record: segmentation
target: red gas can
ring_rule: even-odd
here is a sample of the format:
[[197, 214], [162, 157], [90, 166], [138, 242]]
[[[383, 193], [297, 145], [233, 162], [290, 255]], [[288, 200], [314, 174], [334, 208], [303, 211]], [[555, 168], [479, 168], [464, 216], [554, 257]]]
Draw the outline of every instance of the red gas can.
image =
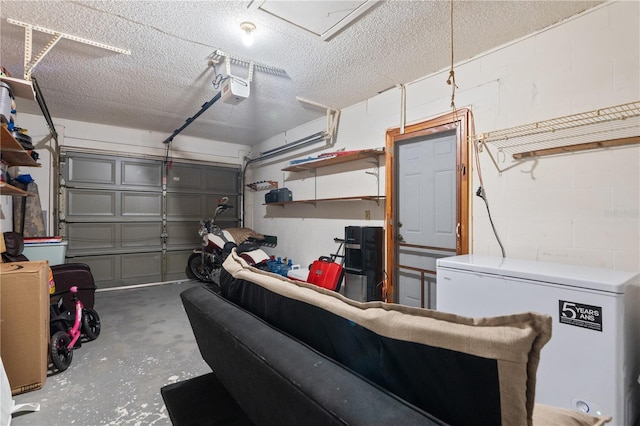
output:
[[342, 266], [326, 257], [322, 257], [319, 259], [314, 261], [310, 268], [307, 282], [335, 291], [339, 291], [341, 282], [343, 277], [343, 270]]

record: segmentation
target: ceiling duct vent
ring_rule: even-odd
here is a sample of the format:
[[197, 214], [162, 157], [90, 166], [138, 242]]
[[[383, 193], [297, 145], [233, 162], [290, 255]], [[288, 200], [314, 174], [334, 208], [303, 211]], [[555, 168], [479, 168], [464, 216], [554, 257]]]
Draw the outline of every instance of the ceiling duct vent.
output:
[[344, 1], [310, 1], [296, 2], [269, 0], [253, 0], [248, 8], [260, 10], [314, 34], [327, 41], [351, 24], [377, 3], [377, 0]]

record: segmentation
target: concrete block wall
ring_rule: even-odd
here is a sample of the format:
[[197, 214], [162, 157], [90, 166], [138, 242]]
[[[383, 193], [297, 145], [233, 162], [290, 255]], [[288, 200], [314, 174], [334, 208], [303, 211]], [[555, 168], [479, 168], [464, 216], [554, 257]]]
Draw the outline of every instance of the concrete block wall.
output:
[[[640, 148], [635, 146], [538, 158], [501, 174], [492, 165], [486, 155], [480, 154], [482, 171], [496, 224], [509, 256], [555, 261], [635, 271], [640, 270], [640, 199]], [[611, 3], [480, 59], [482, 69], [499, 60], [505, 64], [497, 78], [500, 83], [496, 112], [476, 113], [476, 128], [480, 132], [493, 130], [484, 125], [486, 114], [492, 123], [500, 123], [503, 128], [640, 100], [640, 27], [638, 23], [640, 5], [636, 2]], [[474, 206], [474, 251], [495, 254], [500, 252], [491, 234], [484, 205], [479, 199]], [[509, 56], [518, 58], [516, 62], [508, 60]], [[509, 166], [510, 159], [500, 166]]]
[[[604, 4], [545, 30], [479, 56], [456, 64], [456, 106], [472, 108], [476, 132], [487, 132], [640, 100], [640, 3], [620, 1]], [[485, 152], [480, 154], [479, 160], [493, 219], [508, 256], [635, 271], [640, 270], [640, 146], [625, 147], [544, 157], [524, 163], [502, 173], [498, 172]], [[383, 226], [383, 220], [361, 221], [364, 205], [345, 204], [286, 208], [278, 213], [256, 201], [263, 193], [248, 195], [251, 208], [247, 216], [248, 223], [261, 231], [279, 235], [282, 242], [275, 250], [277, 254], [295, 253], [306, 262], [335, 246], [328, 237], [338, 235], [345, 224]], [[386, 129], [400, 126], [400, 89], [394, 89], [361, 103], [342, 110], [338, 137], [335, 146], [323, 150], [384, 147]], [[406, 118], [409, 124], [450, 112], [451, 87], [446, 84], [448, 69], [406, 85]], [[472, 252], [499, 255], [500, 250], [492, 231], [484, 203], [472, 195]], [[332, 192], [341, 195], [346, 191], [365, 192], [367, 187], [355, 174], [341, 174], [340, 180], [326, 179]], [[257, 180], [277, 178], [290, 157], [248, 170]], [[294, 197], [307, 198], [309, 191], [301, 186], [294, 189]], [[471, 185], [473, 192], [479, 187], [475, 163]], [[503, 169], [514, 164], [510, 158], [499, 156]], [[294, 188], [298, 182], [283, 182]]]

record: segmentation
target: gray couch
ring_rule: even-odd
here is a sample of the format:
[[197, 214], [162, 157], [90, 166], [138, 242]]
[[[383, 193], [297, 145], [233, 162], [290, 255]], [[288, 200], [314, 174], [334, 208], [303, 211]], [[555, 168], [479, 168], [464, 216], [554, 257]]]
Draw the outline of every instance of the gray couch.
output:
[[254, 424], [267, 425], [319, 425], [344, 424], [363, 425], [384, 424], [407, 425], [437, 425], [443, 423], [362, 378], [306, 345], [271, 327], [262, 320], [202, 286], [192, 288], [182, 293], [183, 302], [204, 359], [212, 368], [219, 380]]
[[609, 420], [535, 404], [535, 374], [541, 349], [550, 337], [550, 318], [536, 313], [526, 313], [504, 317], [472, 319], [444, 313], [377, 302], [361, 303], [348, 300], [338, 294], [304, 283], [294, 282], [249, 266], [233, 252], [225, 263], [221, 279], [221, 296], [204, 286], [191, 288], [180, 295], [203, 358], [212, 367], [215, 384], [225, 395], [208, 397], [201, 409], [219, 413], [224, 408], [220, 401], [233, 408], [224, 421], [210, 419], [208, 424], [309, 425], [351, 424], [356, 425], [546, 425], [601, 425]]

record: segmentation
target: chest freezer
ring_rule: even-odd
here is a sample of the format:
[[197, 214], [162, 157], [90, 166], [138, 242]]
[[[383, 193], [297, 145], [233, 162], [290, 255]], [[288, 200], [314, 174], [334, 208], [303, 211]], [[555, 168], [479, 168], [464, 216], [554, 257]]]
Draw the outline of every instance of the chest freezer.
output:
[[477, 255], [464, 255], [438, 259], [436, 269], [437, 280], [436, 305], [438, 310], [473, 317], [494, 316], [533, 311], [550, 315], [553, 319], [551, 340], [543, 347], [537, 375], [536, 402], [596, 414], [613, 416], [612, 425], [632, 426], [640, 410], [640, 274], [563, 264]]

